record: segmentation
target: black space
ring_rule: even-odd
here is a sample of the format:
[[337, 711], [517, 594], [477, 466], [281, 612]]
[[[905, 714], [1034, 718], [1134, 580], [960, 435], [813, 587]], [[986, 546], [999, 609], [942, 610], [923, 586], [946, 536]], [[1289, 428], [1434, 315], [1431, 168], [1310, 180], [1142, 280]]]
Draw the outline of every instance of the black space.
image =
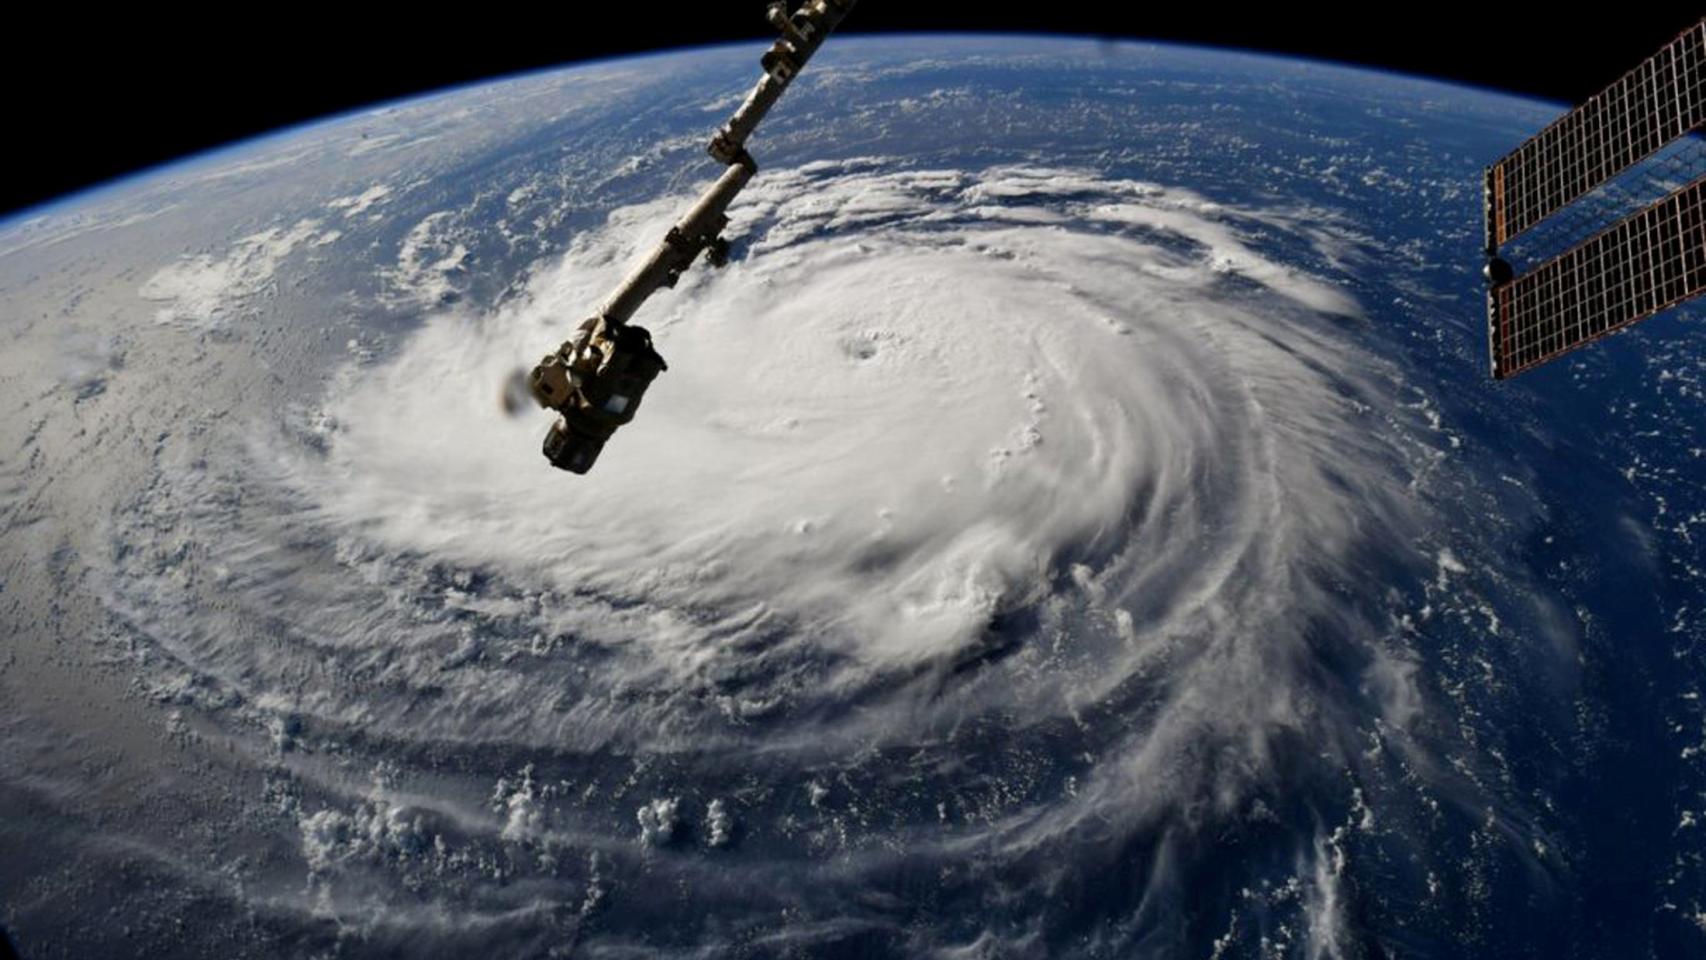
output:
[[[302, 121], [439, 87], [590, 58], [715, 42], [752, 40], [755, 58], [771, 31], [763, 19], [763, 0], [561, 5], [541, 9], [496, 5], [396, 8], [228, 7], [219, 12], [151, 6], [137, 13], [97, 13], [95, 8], [31, 9], [29, 28], [16, 21], [7, 58], [0, 58], [10, 115], [0, 211], [14, 211], [135, 170]], [[923, 31], [1043, 32], [1154, 39], [1264, 50], [1388, 68], [1575, 102], [1595, 92], [1701, 17], [1700, 3], [1635, 2], [1614, 5], [1605, 14], [1544, 21], [1565, 6], [1443, 3], [1361, 5], [1356, 15], [1277, 4], [1248, 11], [1217, 3], [1185, 3], [1186, 12], [1145, 9], [1124, 13], [1110, 3], [1042, 3], [1038, 9], [1002, 13], [969, 0], [935, 3], [865, 0], [844, 25], [848, 33]]]

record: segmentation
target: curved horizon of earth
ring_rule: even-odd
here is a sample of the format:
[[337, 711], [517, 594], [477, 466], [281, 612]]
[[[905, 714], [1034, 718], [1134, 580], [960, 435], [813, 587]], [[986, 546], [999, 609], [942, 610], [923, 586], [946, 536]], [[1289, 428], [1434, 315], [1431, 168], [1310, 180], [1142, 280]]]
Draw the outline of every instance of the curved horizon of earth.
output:
[[503, 412], [503, 381], [566, 336], [716, 170], [703, 146], [757, 74], [747, 44], [600, 62], [459, 88], [269, 135], [0, 221], [0, 700], [0, 925], [23, 956], [867, 956], [1686, 957], [1706, 950], [1705, 722], [1706, 334], [1686, 307], [1506, 384], [1487, 379], [1479, 269], [1481, 167], [1554, 117], [1553, 105], [1414, 78], [1233, 52], [1053, 37], [835, 38], [752, 141], [760, 173], [731, 211], [731, 264], [696, 268], [639, 313], [671, 365], [587, 478], [552, 472], [537, 450], [548, 417]]

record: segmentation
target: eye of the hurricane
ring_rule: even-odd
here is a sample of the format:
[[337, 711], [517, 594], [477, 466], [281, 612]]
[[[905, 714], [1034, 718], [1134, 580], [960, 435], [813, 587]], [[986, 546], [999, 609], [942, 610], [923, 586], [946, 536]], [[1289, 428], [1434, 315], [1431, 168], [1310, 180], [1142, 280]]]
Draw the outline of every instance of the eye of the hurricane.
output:
[[[1008, 693], [1046, 714], [1064, 686], [1088, 696], [1121, 682], [1178, 631], [1204, 617], [1274, 621], [1274, 599], [1352, 534], [1331, 519], [1382, 477], [1379, 451], [1327, 440], [1354, 408], [1356, 384], [1317, 371], [1355, 369], [1324, 317], [1357, 311], [1335, 288], [1280, 264], [1246, 237], [1294, 228], [1283, 216], [1227, 210], [1188, 193], [1057, 169], [875, 172], [877, 165], [851, 163], [769, 173], [733, 211], [747, 254], [722, 271], [695, 271], [640, 316], [671, 365], [593, 475], [570, 482], [538, 463], [536, 436], [546, 417], [498, 415], [489, 398], [531, 345], [565, 335], [680, 199], [615, 211], [603, 227], [582, 236], [524, 304], [491, 317], [439, 316], [388, 362], [327, 401], [334, 432], [326, 455], [291, 463], [295, 490], [363, 549], [452, 556], [545, 598], [537, 627], [622, 651], [592, 672], [592, 686], [685, 688], [711, 674], [745, 703], [779, 709], [808, 677], [820, 696], [901, 689], [923, 677], [939, 691], [972, 685], [973, 665], [1028, 670], [1029, 681]], [[1070, 618], [1071, 641], [1046, 638]]]

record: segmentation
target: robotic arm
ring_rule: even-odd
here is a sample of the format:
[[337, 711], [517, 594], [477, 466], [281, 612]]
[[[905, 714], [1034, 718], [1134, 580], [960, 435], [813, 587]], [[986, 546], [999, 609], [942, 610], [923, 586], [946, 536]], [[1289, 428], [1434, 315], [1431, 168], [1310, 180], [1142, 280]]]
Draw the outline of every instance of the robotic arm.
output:
[[611, 435], [634, 416], [644, 390], [666, 366], [645, 330], [627, 322], [656, 289], [672, 287], [703, 251], [714, 267], [727, 263], [728, 243], [721, 235], [728, 223], [727, 208], [758, 169], [745, 147], [748, 138], [824, 40], [853, 7], [858, 0], [806, 0], [790, 13], [785, 0], [776, 0], [768, 5], [768, 19], [782, 34], [760, 60], [765, 73], [727, 123], [712, 138], [707, 152], [728, 168], [685, 213], [642, 264], [631, 273], [571, 339], [543, 358], [527, 378], [528, 391], [540, 406], [560, 413], [544, 442], [544, 454], [555, 467], [586, 474]]

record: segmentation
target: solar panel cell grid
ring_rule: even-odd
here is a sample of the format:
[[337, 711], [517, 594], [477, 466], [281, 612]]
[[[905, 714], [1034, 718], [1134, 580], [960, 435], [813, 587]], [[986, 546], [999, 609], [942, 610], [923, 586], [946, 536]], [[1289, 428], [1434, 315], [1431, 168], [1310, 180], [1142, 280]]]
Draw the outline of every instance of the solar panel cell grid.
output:
[[1706, 126], [1706, 24], [1704, 20], [1605, 89], [1497, 162], [1489, 172], [1488, 247], [1496, 248], [1687, 132]]
[[1495, 357], [1494, 376], [1506, 378], [1706, 291], [1706, 180], [1705, 176], [1491, 293], [1492, 344]]

